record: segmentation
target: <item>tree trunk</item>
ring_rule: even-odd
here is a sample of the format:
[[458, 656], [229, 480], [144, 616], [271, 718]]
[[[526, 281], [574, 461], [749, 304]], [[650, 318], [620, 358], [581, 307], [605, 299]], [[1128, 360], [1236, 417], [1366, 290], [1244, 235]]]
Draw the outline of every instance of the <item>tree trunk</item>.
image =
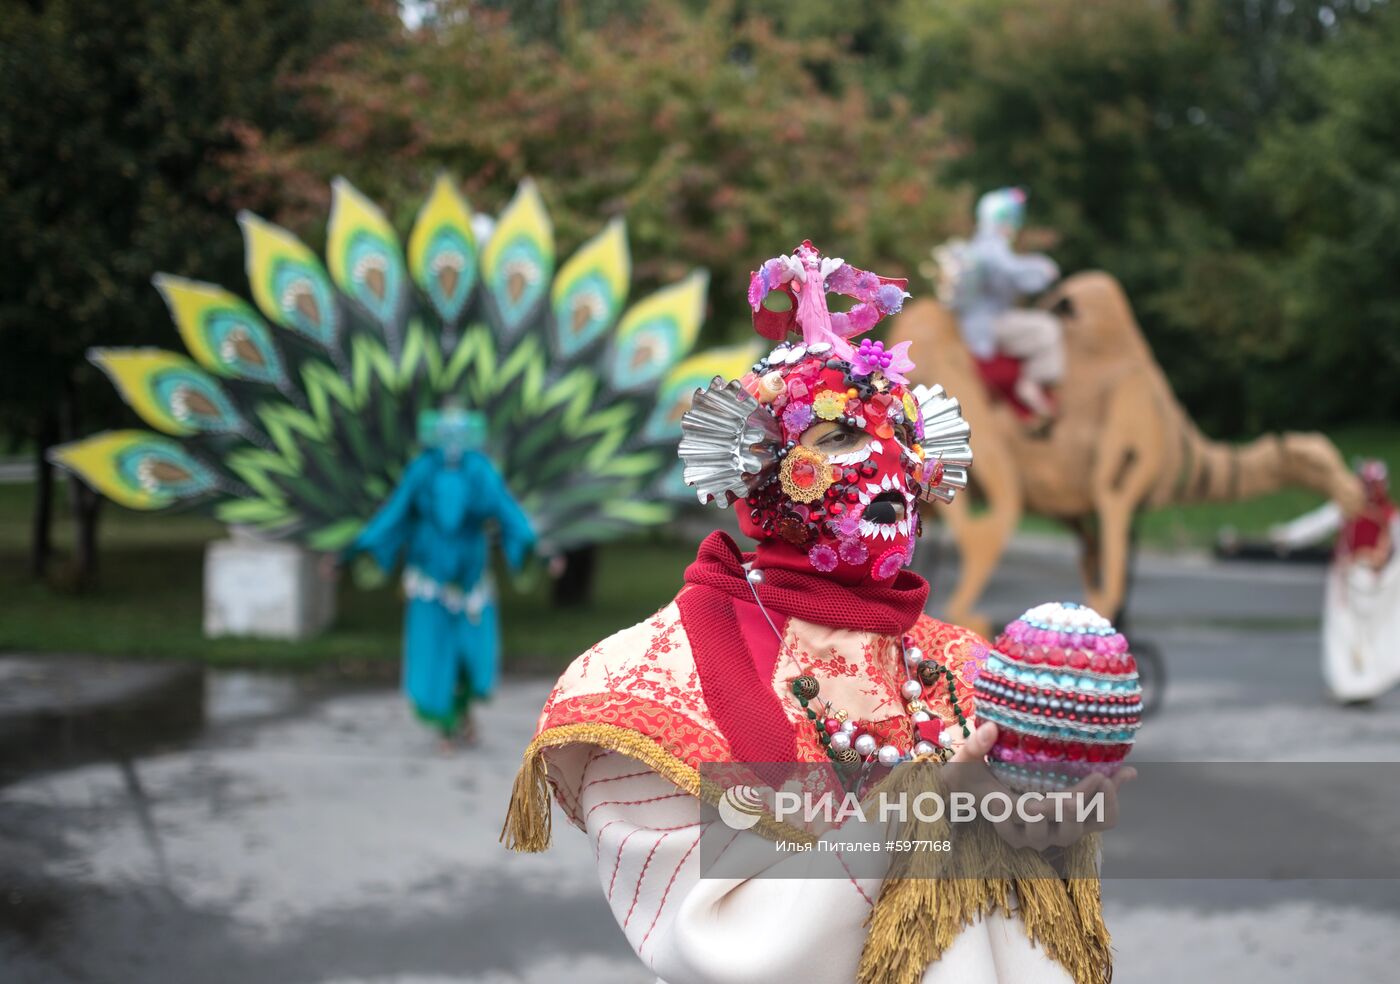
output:
[[569, 550], [564, 554], [566, 565], [560, 577], [553, 582], [553, 602], [556, 607], [575, 607], [589, 603], [592, 597], [596, 562], [596, 548], [591, 545]]
[[97, 543], [98, 519], [103, 498], [83, 484], [75, 490], [74, 503], [75, 535], [75, 581], [79, 590], [87, 590], [95, 585], [98, 567], [97, 558]]
[[[86, 590], [95, 584], [97, 565], [97, 525], [101, 498], [77, 478], [70, 474], [68, 484], [69, 505], [75, 524], [74, 584], [80, 590]], [[64, 382], [59, 414], [59, 428], [63, 440], [70, 441], [77, 437], [79, 420], [76, 384], [70, 376]]]
[[56, 415], [51, 408], [44, 411], [35, 438], [35, 495], [32, 519], [30, 564], [32, 577], [42, 579], [47, 575], [52, 552], [53, 492], [53, 467], [46, 458], [48, 449], [58, 441], [58, 423]]

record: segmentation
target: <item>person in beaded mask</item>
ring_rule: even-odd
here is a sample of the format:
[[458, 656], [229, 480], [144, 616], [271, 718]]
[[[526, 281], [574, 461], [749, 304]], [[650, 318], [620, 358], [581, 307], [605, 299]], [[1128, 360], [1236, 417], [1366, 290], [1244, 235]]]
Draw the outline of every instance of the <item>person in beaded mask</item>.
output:
[[[758, 332], [781, 343], [736, 384], [714, 386], [698, 395], [685, 426], [681, 450], [687, 482], [696, 488], [702, 502], [736, 503], [740, 529], [761, 544], [757, 566], [805, 565], [845, 583], [888, 582], [909, 563], [921, 523], [916, 504], [920, 498], [948, 498], [965, 484], [971, 457], [967, 428], [956, 403], [939, 389], [910, 388], [905, 373], [912, 369], [907, 342], [886, 350], [882, 342], [863, 339], [857, 348], [848, 340], [902, 306], [905, 282], [887, 279], [820, 256], [808, 242], [792, 255], [769, 260], [754, 276], [749, 293]], [[760, 447], [750, 442], [736, 459], [730, 434], [711, 427], [712, 422], [736, 419], [742, 413], [744, 426], [762, 430], [768, 440]], [[801, 288], [824, 277], [826, 289], [854, 296], [858, 300], [850, 312], [830, 314], [823, 292]], [[787, 335], [800, 327], [802, 338], [789, 344]]]
[[[939, 981], [1107, 981], [1112, 968], [1094, 880], [1073, 890], [1052, 873], [1029, 904], [1016, 905], [1021, 887], [960, 892], [958, 902], [937, 904], [914, 937], [900, 931], [913, 911], [898, 889], [910, 882], [863, 869], [842, 878], [810, 878], [803, 858], [736, 846], [733, 853], [756, 860], [740, 877], [701, 878], [699, 845], [709, 826], [700, 809], [716, 795], [700, 769], [714, 763], [812, 763], [818, 768], [876, 769], [911, 760], [981, 762], [997, 739], [996, 724], [977, 724], [973, 683], [989, 652], [984, 639], [923, 614], [929, 584], [908, 568], [920, 530], [919, 500], [949, 500], [966, 485], [972, 450], [958, 403], [940, 388], [910, 387], [908, 343], [890, 348], [860, 336], [903, 305], [906, 283], [860, 270], [805, 243], [792, 253], [768, 260], [753, 274], [748, 297], [757, 333], [777, 345], [739, 380], [716, 379], [696, 395], [681, 427], [684, 476], [701, 501], [736, 510], [740, 530], [757, 544], [748, 554], [719, 530], [704, 539], [675, 599], [645, 621], [599, 642], [571, 664], [549, 695], [516, 781], [501, 839], [516, 850], [541, 851], [550, 843], [551, 798], [589, 838], [609, 905], [632, 948], [663, 984], [782, 981], [906, 984]], [[1035, 846], [1078, 844], [1087, 830], [1079, 824], [1035, 824], [1036, 830], [1010, 835]], [[855, 299], [848, 311], [830, 311], [828, 292]], [[761, 834], [734, 831], [735, 845], [752, 844]]]

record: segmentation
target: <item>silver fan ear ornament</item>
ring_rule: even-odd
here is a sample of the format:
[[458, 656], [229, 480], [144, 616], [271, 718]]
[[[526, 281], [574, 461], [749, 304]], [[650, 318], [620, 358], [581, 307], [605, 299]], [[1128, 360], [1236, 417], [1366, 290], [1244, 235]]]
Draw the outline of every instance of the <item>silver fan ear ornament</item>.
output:
[[750, 495], [775, 474], [782, 442], [780, 427], [772, 412], [746, 391], [738, 380], [725, 381], [717, 375], [706, 389], [696, 391], [691, 407], [682, 417], [679, 455], [684, 465], [683, 475], [685, 483], [695, 489], [700, 503], [716, 502], [723, 509], [736, 500]]
[[910, 392], [919, 407], [923, 425], [923, 436], [920, 442], [927, 460], [937, 461], [942, 467], [940, 481], [926, 484], [921, 495], [924, 500], [951, 503], [958, 491], [966, 489], [968, 482], [968, 470], [974, 457], [970, 443], [970, 425], [962, 415], [959, 401], [948, 394], [940, 384], [932, 387], [917, 385]]

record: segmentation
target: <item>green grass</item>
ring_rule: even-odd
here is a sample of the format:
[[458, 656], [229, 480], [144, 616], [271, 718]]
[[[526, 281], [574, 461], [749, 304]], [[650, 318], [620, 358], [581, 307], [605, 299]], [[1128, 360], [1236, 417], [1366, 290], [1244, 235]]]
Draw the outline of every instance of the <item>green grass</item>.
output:
[[[142, 514], [107, 506], [102, 519], [99, 581], [95, 588], [82, 594], [65, 587], [73, 529], [65, 513], [56, 524], [55, 539], [60, 548], [49, 583], [38, 583], [29, 578], [27, 552], [33, 489], [30, 485], [0, 485], [0, 651], [71, 652], [197, 659], [216, 665], [249, 665], [303, 668], [328, 665], [352, 672], [392, 665], [398, 657], [402, 605], [393, 583], [369, 592], [343, 582], [335, 628], [317, 639], [294, 643], [241, 639], [205, 640], [201, 632], [203, 546], [223, 533], [217, 522], [192, 514]], [[577, 609], [554, 609], [543, 576], [515, 588], [500, 576], [506, 663], [513, 668], [546, 671], [557, 668], [598, 640], [649, 615], [674, 595], [695, 546], [658, 537], [602, 547], [594, 603]], [[1232, 525], [1245, 535], [1255, 535], [1318, 504], [1318, 498], [1306, 492], [1286, 491], [1249, 502], [1169, 508], [1145, 516], [1142, 527], [1143, 542], [1162, 547], [1209, 546], [1221, 526]], [[1400, 427], [1352, 427], [1332, 434], [1346, 455], [1382, 456], [1400, 476]], [[1054, 524], [1030, 517], [1026, 529], [1059, 530]]]
[[[1289, 520], [1323, 503], [1323, 497], [1305, 490], [1289, 489], [1256, 499], [1233, 503], [1217, 503], [1159, 509], [1143, 517], [1140, 531], [1144, 542], [1165, 547], [1208, 546], [1214, 543], [1217, 531], [1224, 526], [1232, 526], [1243, 536], [1250, 537], [1265, 534], [1270, 525]], [[1392, 475], [1400, 477], [1400, 425], [1357, 425], [1331, 430], [1329, 434], [1349, 462], [1359, 456], [1379, 458], [1386, 461]]]
[[[1288, 489], [1273, 494], [1242, 502], [1201, 504], [1162, 508], [1146, 514], [1139, 521], [1139, 536], [1144, 545], [1167, 549], [1207, 548], [1213, 545], [1222, 527], [1230, 526], [1247, 538], [1261, 538], [1271, 525], [1292, 519], [1323, 503], [1323, 497], [1303, 489]], [[1400, 425], [1354, 425], [1328, 431], [1348, 462], [1359, 456], [1382, 458], [1400, 486]], [[1024, 529], [1039, 532], [1061, 532], [1063, 527], [1051, 521], [1030, 516], [1023, 524]]]
[[[236, 639], [206, 640], [201, 633], [203, 544], [223, 534], [218, 523], [195, 515], [142, 514], [107, 506], [101, 521], [100, 575], [94, 589], [79, 594], [70, 584], [72, 525], [65, 514], [54, 526], [59, 549], [47, 584], [29, 578], [27, 549], [33, 486], [0, 484], [0, 651], [69, 652], [196, 659], [215, 665], [276, 666], [301, 669], [329, 664], [348, 672], [373, 672], [375, 663], [393, 664], [398, 658], [402, 604], [394, 582], [373, 590], [361, 590], [342, 578], [336, 626], [318, 638], [301, 642]], [[693, 546], [646, 539], [605, 547], [600, 553], [594, 604], [581, 608], [554, 609], [544, 577], [536, 576], [520, 587], [499, 575], [506, 665], [522, 670], [555, 670], [598, 640], [649, 615], [673, 596], [685, 565], [693, 558]]]

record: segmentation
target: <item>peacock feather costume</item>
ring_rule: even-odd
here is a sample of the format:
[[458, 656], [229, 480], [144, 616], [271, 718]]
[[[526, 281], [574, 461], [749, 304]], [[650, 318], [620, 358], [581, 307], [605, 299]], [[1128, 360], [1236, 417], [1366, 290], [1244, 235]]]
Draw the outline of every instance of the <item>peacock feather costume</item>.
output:
[[708, 277], [699, 270], [627, 307], [631, 272], [625, 224], [618, 218], [557, 265], [552, 223], [537, 187], [527, 179], [493, 225], [473, 209], [449, 179], [440, 176], [413, 223], [405, 249], [386, 215], [342, 178], [334, 182], [324, 263], [292, 233], [247, 212], [240, 214], [251, 303], [219, 286], [163, 274], [154, 277], [189, 355], [152, 348], [94, 349], [89, 358], [107, 373], [130, 406], [154, 430], [116, 429], [53, 449], [52, 459], [122, 506], [149, 511], [188, 505], [207, 507], [222, 521], [259, 536], [292, 538], [318, 551], [355, 549], [369, 522], [403, 484], [423, 449], [418, 433], [419, 416], [451, 401], [484, 417], [490, 465], [503, 479], [503, 492], [520, 505], [544, 552], [561, 552], [667, 522], [688, 496], [673, 449], [692, 394], [716, 375], [736, 375], [754, 356], [745, 346], [691, 354], [701, 325]]

